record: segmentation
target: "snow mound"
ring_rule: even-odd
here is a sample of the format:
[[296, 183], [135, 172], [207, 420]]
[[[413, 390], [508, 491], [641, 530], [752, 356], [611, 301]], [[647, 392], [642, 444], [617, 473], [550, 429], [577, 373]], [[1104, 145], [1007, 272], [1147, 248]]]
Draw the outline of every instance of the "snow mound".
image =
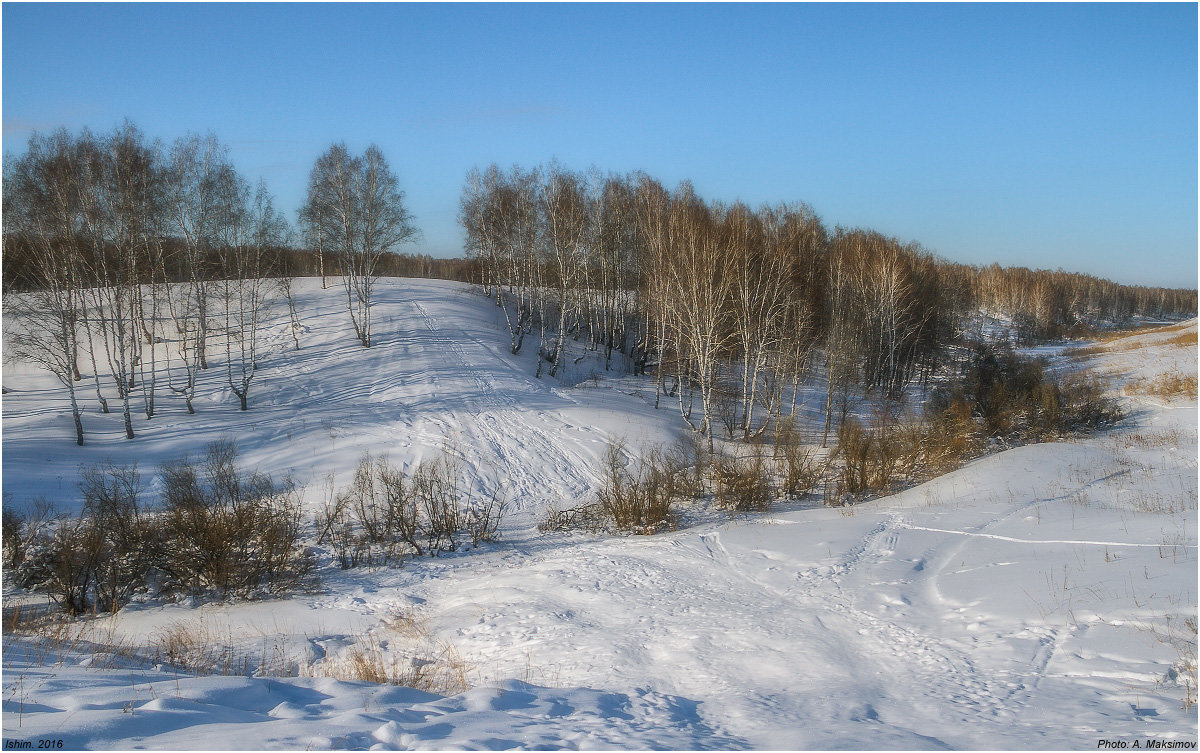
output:
[[[680, 749], [737, 748], [746, 745], [709, 730], [695, 714], [695, 703], [642, 689], [628, 694], [581, 689], [567, 690], [541, 687], [514, 680], [445, 697], [406, 688], [325, 679], [220, 677], [179, 677], [155, 671], [77, 673], [27, 669], [16, 682], [19, 686], [4, 702], [4, 736], [12, 740], [61, 739], [65, 749], [171, 749], [175, 750], [304, 749], [464, 750], [469, 749], [631, 749], [657, 747]], [[38, 702], [22, 701], [25, 693], [36, 693]]]

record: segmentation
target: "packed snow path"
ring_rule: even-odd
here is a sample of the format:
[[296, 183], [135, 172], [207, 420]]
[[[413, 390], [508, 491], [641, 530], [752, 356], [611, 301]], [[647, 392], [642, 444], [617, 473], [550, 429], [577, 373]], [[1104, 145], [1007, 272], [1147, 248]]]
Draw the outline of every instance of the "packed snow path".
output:
[[[1183, 709], [1185, 664], [1194, 663], [1196, 600], [1196, 402], [1130, 397], [1131, 420], [1120, 429], [1082, 441], [1027, 446], [999, 453], [900, 494], [844, 509], [797, 506], [769, 515], [722, 520], [651, 538], [540, 534], [533, 527], [544, 504], [568, 504], [591, 493], [595, 460], [610, 436], [665, 442], [678, 428], [678, 416], [634, 395], [637, 380], [603, 379], [600, 388], [533, 379], [533, 354], [508, 355], [493, 303], [461, 285], [391, 280], [380, 288], [377, 346], [355, 349], [336, 290], [321, 292], [307, 281], [301, 302], [312, 309], [302, 352], [293, 353], [281, 328], [247, 415], [230, 409], [218, 386], [200, 417], [164, 414], [131, 443], [104, 436], [106, 417], [89, 416], [99, 440], [81, 452], [69, 443], [69, 415], [53, 445], [38, 415], [62, 422], [62, 406], [36, 404], [46, 382], [12, 367], [5, 375], [5, 490], [56, 492], [55, 475], [70, 478], [81, 459], [167, 457], [227, 432], [236, 435], [252, 465], [275, 474], [291, 470], [311, 483], [334, 471], [342, 484], [365, 449], [409, 466], [451, 442], [481, 491], [504, 489], [518, 512], [506, 525], [504, 543], [482, 550], [385, 569], [325, 570], [324, 591], [283, 601], [220, 605], [136, 605], [104, 623], [135, 645], [180, 622], [203, 619], [212, 632], [261, 652], [267, 636], [304, 667], [318, 667], [362, 635], [381, 635], [398, 610], [420, 615], [435, 638], [455, 647], [479, 688], [449, 698], [328, 678], [194, 677], [135, 663], [121, 670], [82, 668], [86, 653], [47, 666], [17, 645], [5, 652], [4, 736], [10, 738], [62, 737], [90, 747], [673, 748], [1096, 748], [1099, 739], [1196, 741], [1196, 709]], [[1096, 359], [1120, 383], [1172, 369], [1195, 374], [1196, 348], [1159, 346], [1151, 344]]]

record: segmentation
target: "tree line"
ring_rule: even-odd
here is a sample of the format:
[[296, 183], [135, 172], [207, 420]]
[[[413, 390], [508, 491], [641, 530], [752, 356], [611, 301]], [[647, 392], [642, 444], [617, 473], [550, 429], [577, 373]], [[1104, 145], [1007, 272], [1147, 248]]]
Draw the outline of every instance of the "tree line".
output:
[[1196, 291], [1125, 286], [1086, 275], [948, 263], [921, 247], [866, 229], [828, 228], [805, 203], [762, 206], [706, 201], [686, 182], [671, 190], [644, 173], [621, 175], [571, 171], [556, 163], [529, 169], [489, 167], [469, 173], [460, 203], [466, 258], [441, 260], [396, 251], [419, 236], [395, 174], [374, 144], [359, 155], [336, 143], [316, 159], [295, 228], [276, 208], [264, 182], [253, 185], [234, 168], [228, 148], [211, 135], [188, 135], [164, 145], [127, 122], [108, 134], [56, 132], [32, 135], [25, 152], [4, 162], [4, 300], [10, 356], [35, 361], [55, 375], [69, 394], [78, 442], [83, 443], [82, 402], [92, 393], [101, 411], [121, 410], [127, 437], [134, 437], [133, 412], [153, 418], [160, 393], [177, 396], [192, 413], [198, 383], [215, 355], [225, 382], [244, 411], [260, 358], [262, 326], [272, 306], [286, 304], [296, 349], [301, 329], [292, 280], [309, 274], [340, 286], [351, 327], [362, 347], [373, 345], [373, 289], [379, 276], [428, 276], [479, 282], [504, 314], [509, 348], [515, 355], [536, 332], [536, 375], [559, 376], [573, 341], [601, 355], [607, 369], [621, 353], [634, 372], [654, 375], [657, 403], [673, 399], [690, 427], [710, 437], [720, 427], [749, 441], [764, 432], [772, 420], [795, 413], [799, 386], [816, 368], [826, 375], [825, 436], [839, 410], [845, 415], [851, 386], [898, 399], [915, 380], [926, 384], [945, 366], [978, 310], [1009, 319], [1022, 340], [1044, 339], [1142, 316], [1176, 317], [1196, 312]]
[[749, 440], [763, 433], [771, 420], [794, 413], [800, 381], [817, 365], [827, 374], [824, 433], [827, 437], [838, 407], [844, 416], [851, 385], [896, 399], [917, 379], [926, 384], [949, 360], [973, 313], [981, 310], [1010, 319], [1021, 338], [1031, 340], [1062, 336], [1074, 327], [1124, 323], [1135, 315], [1177, 317], [1196, 312], [1196, 291], [1124, 286], [1085, 275], [992, 266], [980, 268], [946, 262], [915, 243], [906, 243], [868, 229], [827, 228], [809, 206], [799, 203], [764, 206], [704, 201], [686, 181], [671, 191], [647, 174], [579, 173], [555, 163], [533, 168], [491, 166], [468, 174], [459, 206], [468, 257], [478, 264], [479, 282], [503, 312], [510, 352], [521, 352], [527, 335], [537, 333], [537, 373], [557, 374], [570, 342], [582, 339], [590, 351], [601, 351], [608, 369], [615, 351], [629, 355], [635, 372], [653, 371], [657, 401], [674, 398], [686, 423], [711, 438], [719, 422], [729, 434]]
[[[192, 414], [198, 382], [214, 355], [224, 357], [224, 380], [244, 411], [261, 356], [263, 326], [272, 307], [286, 302], [294, 345], [299, 350], [300, 315], [293, 296], [293, 278], [310, 270], [305, 261], [315, 260], [324, 286], [328, 277], [341, 278], [352, 328], [363, 346], [370, 346], [373, 283], [384, 270], [436, 266], [421, 257], [399, 257], [393, 249], [418, 235], [394, 175], [377, 146], [358, 156], [336, 143], [317, 159], [311, 174], [307, 200], [299, 215], [299, 235], [275, 205], [263, 181], [253, 186], [233, 166], [229, 150], [212, 135], [186, 135], [169, 144], [149, 139], [129, 121], [109, 133], [34, 133], [25, 152], [4, 162], [3, 234], [8, 356], [32, 361], [51, 371], [69, 394], [77, 443], [84, 444], [82, 400], [92, 391], [102, 413], [122, 412], [126, 438], [134, 438], [133, 413], [153, 418], [159, 393], [177, 395]], [[294, 249], [301, 237], [315, 252], [300, 254]]]

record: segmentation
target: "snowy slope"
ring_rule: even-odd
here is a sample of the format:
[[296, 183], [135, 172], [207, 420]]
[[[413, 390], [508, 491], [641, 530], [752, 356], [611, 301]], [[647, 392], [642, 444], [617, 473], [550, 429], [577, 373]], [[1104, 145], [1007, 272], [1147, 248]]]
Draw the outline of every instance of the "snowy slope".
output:
[[[69, 416], [45, 407], [46, 380], [24, 369], [5, 367], [4, 490], [21, 496], [39, 492], [68, 501], [74, 464], [102, 457], [152, 463], [227, 432], [237, 437], [250, 464], [316, 484], [329, 471], [344, 481], [364, 449], [410, 464], [451, 436], [481, 489], [504, 488], [518, 512], [505, 524], [505, 542], [482, 550], [380, 570], [327, 571], [324, 590], [282, 601], [224, 605], [140, 604], [95, 624], [112, 641], [135, 647], [151, 645], [174, 626], [200, 625], [269, 674], [320, 675], [367, 635], [396, 656], [432, 645], [453, 647], [476, 689], [447, 696], [323, 677], [196, 677], [135, 657], [95, 663], [86, 649], [39, 658], [28, 642], [6, 642], [4, 661], [4, 738], [60, 737], [87, 747], [248, 748], [368, 747], [399, 748], [1095, 748], [1098, 738], [1196, 740], [1196, 706], [1184, 711], [1181, 666], [1195, 650], [1196, 582], [1197, 404], [1129, 396], [1130, 424], [1089, 440], [1022, 447], [988, 457], [914, 489], [847, 509], [791, 507], [767, 516], [721, 520], [654, 537], [539, 535], [533, 527], [543, 505], [586, 498], [594, 482], [592, 464], [610, 436], [665, 441], [679, 431], [677, 414], [652, 410], [652, 387], [626, 376], [570, 387], [532, 378], [533, 357], [507, 355], [490, 302], [461, 285], [403, 280], [381, 284], [380, 345], [356, 350], [334, 293], [305, 282], [303, 305], [323, 312], [309, 319], [304, 351], [292, 354], [281, 329], [245, 415], [214, 385], [201, 416], [157, 416], [134, 443], [119, 439], [119, 423], [88, 415], [98, 441], [80, 451], [71, 444]], [[1195, 374], [1196, 348], [1164, 345], [1148, 343], [1097, 357], [1093, 365], [1123, 383], [1174, 367]], [[423, 626], [419, 640], [394, 630], [398, 615], [415, 616]]]
[[[645, 411], [645, 400], [616, 390], [565, 389], [552, 378], [535, 379], [532, 355], [510, 356], [504, 347], [494, 303], [466, 285], [442, 281], [380, 280], [375, 298], [376, 343], [370, 350], [356, 346], [339, 282], [322, 292], [318, 279], [298, 281], [297, 308], [303, 312], [302, 350], [294, 352], [285, 308], [277, 305], [267, 337], [267, 353], [251, 387], [249, 412], [241, 412], [226, 383], [221, 354], [200, 375], [196, 416], [187, 416], [181, 399], [160, 394], [152, 421], [134, 413], [136, 439], [125, 440], [120, 413], [100, 414], [89, 379], [80, 383], [87, 445], [74, 446], [70, 410], [61, 388], [51, 377], [26, 364], [4, 364], [4, 491], [18, 500], [41, 495], [68, 508], [76, 502], [74, 479], [78, 465], [106, 461], [135, 462], [150, 476], [158, 465], [224, 436], [236, 439], [246, 465], [279, 476], [290, 472], [315, 495], [328, 473], [335, 473], [339, 485], [347, 481], [363, 452], [386, 453], [393, 462], [411, 467], [449, 442], [474, 470], [482, 492], [501, 488], [518, 510], [585, 496], [596, 479], [591, 470], [611, 435], [627, 437], [632, 443], [671, 437], [677, 423], [668, 412]], [[653, 386], [640, 381], [640, 392], [653, 395]]]

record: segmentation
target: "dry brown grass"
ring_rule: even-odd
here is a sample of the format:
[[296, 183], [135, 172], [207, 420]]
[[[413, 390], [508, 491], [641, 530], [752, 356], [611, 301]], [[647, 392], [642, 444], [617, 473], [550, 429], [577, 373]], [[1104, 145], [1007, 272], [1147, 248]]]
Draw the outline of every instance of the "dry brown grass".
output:
[[199, 675], [243, 676], [251, 674], [259, 665], [248, 652], [237, 647], [231, 629], [226, 627], [224, 632], [199, 618], [174, 621], [151, 635], [149, 647], [153, 660], [179, 670]]
[[55, 610], [14, 606], [4, 610], [4, 665], [57, 666], [76, 663], [85, 656], [91, 669], [109, 669], [133, 662], [160, 664], [194, 675], [248, 676], [309, 676], [404, 686], [448, 696], [470, 689], [472, 669], [452, 643], [435, 637], [426, 620], [410, 610], [395, 612], [341, 653], [312, 664], [289, 655], [282, 641], [273, 653], [265, 648], [261, 656], [256, 655], [251, 635], [235, 635], [231, 627], [211, 623], [202, 618], [176, 620], [154, 632], [144, 647], [120, 636], [113, 621], [73, 617]]
[[1192, 614], [1181, 617], [1164, 615], [1161, 625], [1147, 625], [1142, 628], [1149, 631], [1157, 640], [1175, 651], [1175, 659], [1166, 680], [1173, 681], [1182, 693], [1181, 702], [1184, 711], [1188, 711], [1197, 703], [1197, 619], [1192, 607]]
[[[1163, 345], [1182, 347], [1197, 345], [1197, 331], [1189, 324], [1181, 323], [1167, 327], [1157, 326], [1150, 326], [1126, 330], [1116, 330], [1109, 332], [1098, 332], [1090, 337], [1096, 344], [1065, 349], [1062, 353], [1068, 357], [1083, 358], [1107, 353], [1126, 352], [1150, 346]], [[1139, 334], [1178, 332], [1175, 336], [1165, 340], [1150, 341], [1142, 338], [1132, 339]]]
[[1185, 399], [1197, 400], [1197, 377], [1193, 375], [1185, 375], [1173, 370], [1154, 378], [1137, 380], [1126, 385], [1124, 389], [1127, 394], [1135, 394], [1151, 396], [1166, 400]]
[[402, 686], [444, 695], [452, 695], [463, 692], [472, 686], [469, 678], [470, 668], [451, 644], [439, 643], [434, 650], [406, 656], [393, 654], [377, 636], [371, 635], [346, 651], [340, 660], [323, 664], [319, 673], [336, 679]]
[[1152, 345], [1156, 345], [1160, 343], [1140, 339], [1136, 339], [1108, 341], [1089, 346], [1064, 349], [1063, 354], [1069, 357], [1079, 358], [1111, 353], [1126, 352], [1136, 350]]
[[1177, 335], [1164, 341], [1163, 344], [1179, 347], [1197, 346], [1198, 340], [1198, 332], [1194, 329], [1190, 331], [1182, 331]]
[[453, 644], [434, 637], [426, 620], [411, 612], [397, 612], [386, 619], [380, 627], [360, 637], [357, 642], [338, 655], [302, 669], [302, 674], [346, 680], [403, 686], [443, 695], [458, 694], [472, 687], [470, 676], [474, 668], [466, 662]]
[[55, 609], [36, 607], [16, 606], [4, 610], [3, 629], [3, 663], [7, 668], [15, 660], [34, 666], [59, 666], [65, 663], [76, 664], [83, 655], [89, 658], [88, 666], [97, 669], [111, 669], [129, 660], [138, 660], [144, 658], [128, 640], [118, 636], [112, 623], [91, 618], [71, 616]]
[[1113, 352], [1108, 346], [1098, 344], [1098, 345], [1087, 346], [1068, 348], [1063, 351], [1064, 356], [1074, 358], [1083, 358]]
[[[1177, 446], [1187, 439], [1187, 435], [1177, 428], [1168, 428], [1162, 430], [1113, 435], [1111, 440], [1116, 448], [1125, 450], [1133, 448], [1139, 449], [1172, 447]], [[1194, 435], [1190, 441], [1195, 442]]]

